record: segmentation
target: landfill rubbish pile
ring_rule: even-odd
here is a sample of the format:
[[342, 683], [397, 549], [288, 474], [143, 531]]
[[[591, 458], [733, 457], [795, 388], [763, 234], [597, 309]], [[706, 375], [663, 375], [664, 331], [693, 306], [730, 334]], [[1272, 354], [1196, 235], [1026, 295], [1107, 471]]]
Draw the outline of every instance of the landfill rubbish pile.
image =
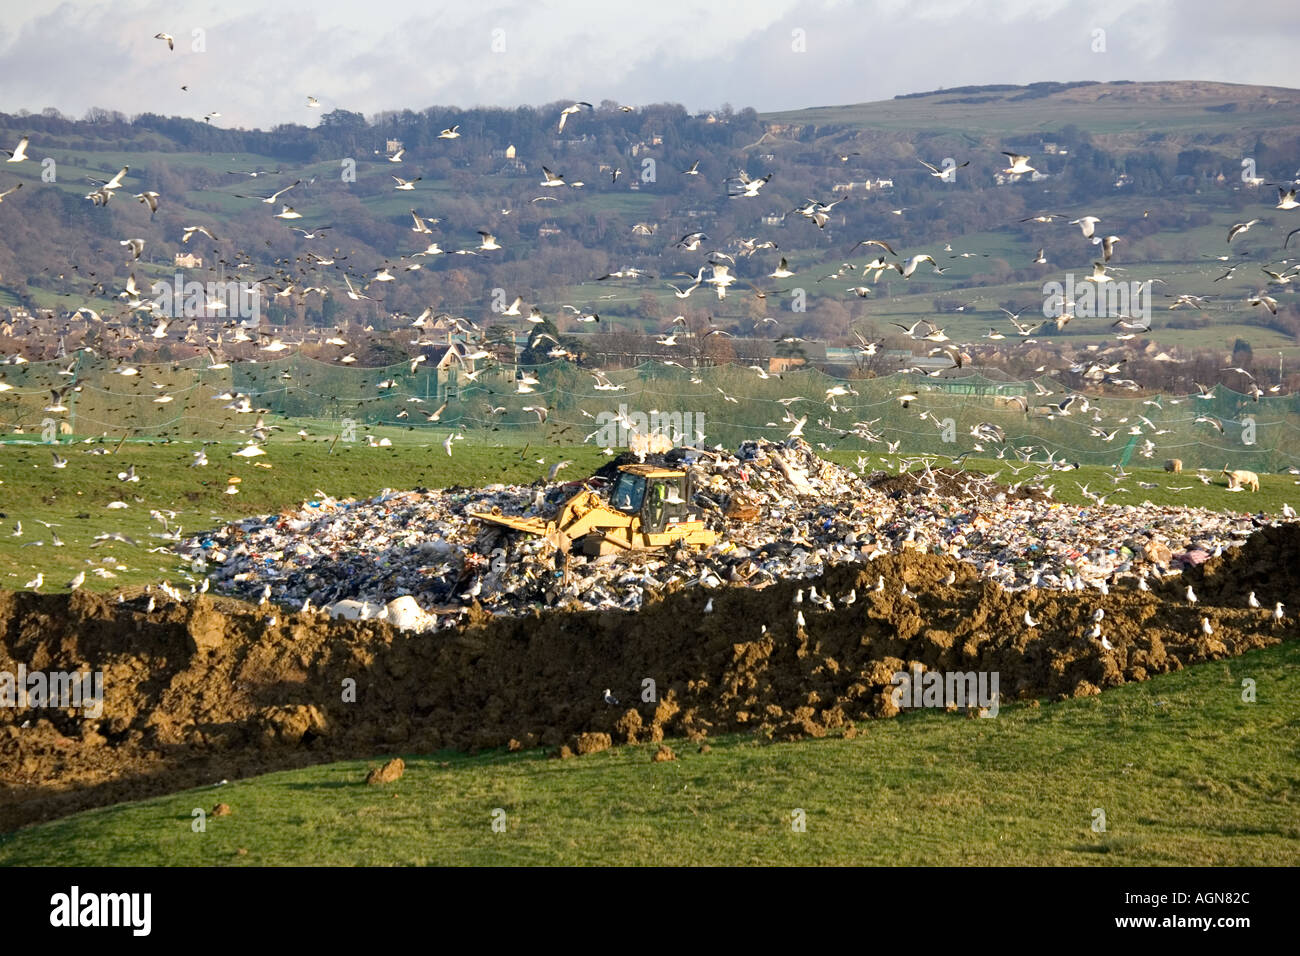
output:
[[1033, 587], [1075, 590], [1153, 582], [1242, 543], [1263, 521], [1201, 509], [1139, 505], [1072, 506], [1053, 501], [1048, 487], [1008, 489], [978, 472], [928, 471], [905, 475], [864, 475], [821, 458], [800, 438], [781, 443], [745, 442], [735, 454], [677, 449], [661, 461], [690, 470], [696, 505], [719, 536], [708, 549], [660, 549], [594, 557], [558, 553], [542, 538], [494, 527], [467, 516], [468, 511], [546, 517], [583, 488], [607, 488], [619, 461], [584, 482], [438, 490], [387, 491], [369, 500], [319, 498], [283, 514], [250, 518], [187, 540], [177, 549], [226, 593], [297, 609], [305, 605], [360, 619], [388, 617], [390, 602], [403, 597], [402, 626], [425, 630], [454, 626], [473, 605], [497, 614], [525, 614], [540, 608], [637, 610], [648, 600], [679, 588], [739, 585], [760, 590], [778, 581], [811, 578], [836, 565], [867, 562], [890, 552], [945, 554], [973, 564], [981, 575], [1011, 590]]
[[760, 589], [779, 581], [814, 577], [833, 565], [868, 562], [888, 552], [943, 553], [968, 562], [1005, 588], [1044, 587], [1072, 590], [1165, 577], [1242, 542], [1261, 525], [1257, 519], [1188, 508], [1125, 505], [1077, 507], [1054, 502], [1045, 491], [1010, 490], [977, 473], [933, 471], [910, 476], [864, 475], [819, 458], [805, 442], [796, 439], [783, 443], [747, 442], [734, 454], [678, 450], [665, 460], [691, 471], [695, 504], [705, 512], [719, 539], [706, 550], [639, 551], [596, 557], [558, 553], [543, 539], [483, 524], [466, 513], [494, 511], [515, 516], [549, 516], [584, 487], [600, 489], [616, 472], [617, 461], [585, 482], [383, 493], [369, 500], [318, 498], [292, 512], [243, 520], [180, 544], [179, 553], [209, 573], [218, 589], [249, 599], [274, 601], [289, 607], [324, 607], [345, 617], [386, 619], [392, 601], [403, 598], [402, 625], [422, 630], [453, 626], [474, 603], [491, 613], [522, 614], [543, 607], [638, 610], [648, 598], [680, 587], [738, 585]]

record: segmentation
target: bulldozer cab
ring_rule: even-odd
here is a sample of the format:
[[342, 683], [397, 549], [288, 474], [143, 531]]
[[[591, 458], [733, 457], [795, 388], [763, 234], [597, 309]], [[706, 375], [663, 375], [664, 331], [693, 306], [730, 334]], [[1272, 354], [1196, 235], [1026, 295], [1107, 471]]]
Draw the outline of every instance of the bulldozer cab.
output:
[[634, 514], [640, 511], [644, 498], [646, 487], [646, 477], [623, 471], [619, 475], [610, 496], [610, 504], [618, 510], [630, 514]]
[[611, 506], [625, 513], [640, 515], [644, 532], [654, 534], [662, 533], [675, 524], [688, 519], [691, 515], [689, 504], [690, 492], [687, 475], [682, 470], [633, 465], [622, 468], [610, 497]]

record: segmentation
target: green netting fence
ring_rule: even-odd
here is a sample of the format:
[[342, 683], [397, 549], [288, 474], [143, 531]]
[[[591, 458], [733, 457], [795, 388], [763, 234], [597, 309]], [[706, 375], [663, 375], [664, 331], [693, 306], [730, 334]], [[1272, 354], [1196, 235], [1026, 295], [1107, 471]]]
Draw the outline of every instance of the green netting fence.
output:
[[[299, 355], [211, 370], [206, 359], [138, 366], [138, 375], [122, 375], [117, 364], [81, 353], [76, 359], [5, 366], [0, 394], [0, 442], [77, 441], [92, 437], [133, 440], [184, 439], [243, 441], [256, 415], [228, 408], [244, 398], [289, 437], [301, 429], [311, 436], [365, 441], [367, 433], [396, 442], [440, 442], [451, 431], [472, 442], [625, 445], [628, 428], [659, 431], [675, 442], [734, 447], [748, 438], [782, 438], [803, 418], [802, 435], [816, 446], [872, 453], [1013, 456], [1015, 450], [1087, 464], [1157, 465], [1176, 457], [1189, 469], [1230, 467], [1275, 472], [1300, 464], [1300, 395], [1252, 397], [1218, 385], [1209, 396], [1131, 394], [1079, 397], [1065, 415], [1052, 408], [1073, 394], [1054, 378], [1000, 382], [975, 373], [941, 380], [913, 374], [845, 381], [808, 368], [765, 377], [739, 365], [693, 368], [660, 363], [604, 373], [604, 382], [587, 370], [562, 362], [527, 370], [539, 383], [522, 392], [515, 371], [501, 366], [469, 374], [459, 366], [443, 369], [408, 363], [377, 369], [331, 364]], [[977, 437], [972, 430], [985, 423], [1003, 430], [1005, 440]], [[52, 389], [62, 390], [63, 411], [53, 411]]]

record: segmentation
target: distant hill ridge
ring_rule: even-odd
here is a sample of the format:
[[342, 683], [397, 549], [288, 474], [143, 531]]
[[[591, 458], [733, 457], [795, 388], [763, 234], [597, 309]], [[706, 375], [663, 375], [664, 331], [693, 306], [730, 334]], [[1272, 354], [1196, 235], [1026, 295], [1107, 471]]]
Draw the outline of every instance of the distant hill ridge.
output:
[[[949, 94], [975, 94], [1023, 91], [1022, 95], [1014, 99], [1044, 96], [1063, 90], [1087, 86], [1102, 85], [1102, 81], [1087, 80], [1070, 82], [1044, 81], [1024, 85], [1008, 84], [974, 85], [939, 89], [928, 91], [897, 94], [894, 99], [908, 99]], [[1134, 81], [1110, 81], [1112, 85], [1129, 85]]]

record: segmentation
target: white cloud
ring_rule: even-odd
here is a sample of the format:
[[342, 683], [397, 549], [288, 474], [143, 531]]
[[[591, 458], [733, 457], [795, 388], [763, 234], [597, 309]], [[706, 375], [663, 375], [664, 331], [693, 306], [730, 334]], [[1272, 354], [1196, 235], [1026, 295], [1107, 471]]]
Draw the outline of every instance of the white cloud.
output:
[[[605, 0], [481, 0], [440, 4], [319, 0], [295, 10], [278, 3], [270, 11], [258, 0], [151, 2], [135, 0], [78, 4], [38, 0], [10, 12], [0, 42], [6, 73], [0, 110], [54, 106], [77, 117], [91, 106], [194, 116], [219, 109], [222, 125], [262, 126], [315, 120], [304, 104], [309, 93], [326, 105], [364, 112], [443, 105], [459, 106], [536, 104], [570, 98], [638, 103], [675, 100], [694, 110], [727, 103], [767, 110], [862, 101], [955, 85], [1089, 79], [1201, 79], [1297, 86], [1300, 78], [1293, 53], [1298, 31], [1285, 0], [1256, 0], [1249, 11], [1209, 0], [1138, 2], [1134, 0], [873, 0], [751, 0], [744, 5], [678, 2], [612, 4]], [[207, 53], [190, 51], [192, 29], [206, 30]], [[1107, 31], [1107, 52], [1091, 52], [1092, 30]], [[177, 37], [175, 53], [151, 36], [162, 29]], [[807, 53], [791, 49], [791, 30], [806, 33]], [[505, 53], [492, 53], [493, 29], [504, 30]]]

